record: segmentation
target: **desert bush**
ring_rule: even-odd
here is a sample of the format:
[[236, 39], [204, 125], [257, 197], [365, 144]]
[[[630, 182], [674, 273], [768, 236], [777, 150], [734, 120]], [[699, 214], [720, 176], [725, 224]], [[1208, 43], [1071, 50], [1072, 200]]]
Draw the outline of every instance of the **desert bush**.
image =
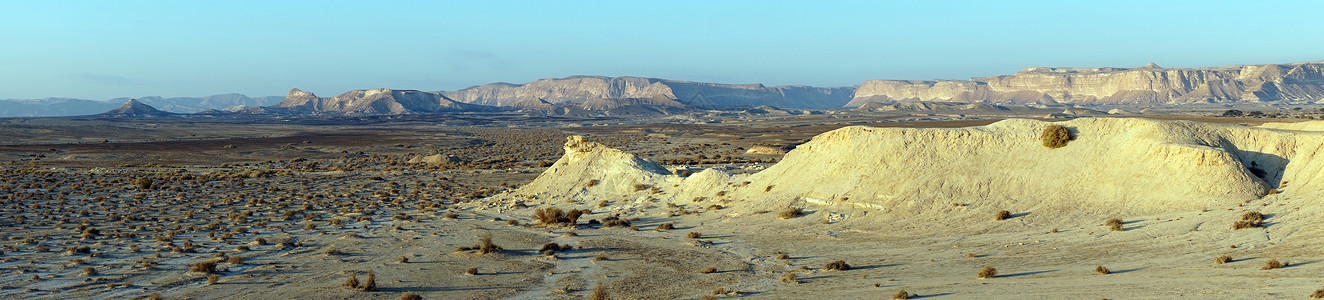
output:
[[1270, 270], [1275, 269], [1282, 268], [1288, 265], [1287, 263], [1283, 262], [1279, 262], [1279, 261], [1275, 259], [1271, 259], [1260, 269], [1265, 270]]
[[1095, 274], [1100, 275], [1106, 275], [1111, 273], [1111, 271], [1107, 268], [1100, 265], [1096, 266], [1095, 273]]
[[366, 280], [360, 289], [364, 291], [374, 291], [377, 286], [375, 280], [375, 275], [373, 271], [369, 271], [368, 276]]
[[994, 215], [995, 220], [1005, 220], [1011, 218], [1011, 214], [1010, 212], [1006, 210], [1001, 210], [1003, 211], [999, 211]]
[[784, 260], [786, 259], [790, 259], [790, 257], [788, 254], [784, 253], [778, 253], [775, 258], [778, 259]]
[[153, 185], [153, 181], [151, 179], [147, 178], [143, 177], [145, 178], [139, 178], [135, 181], [135, 185], [144, 190], [148, 190], [152, 189]]
[[463, 273], [466, 275], [477, 275], [478, 273], [478, 268], [476, 267], [470, 267]]
[[1234, 259], [1230, 256], [1226, 255], [1223, 255], [1218, 257], [1213, 261], [1217, 264], [1224, 264], [1232, 261]]
[[401, 263], [408, 263], [409, 259], [405, 256], [402, 256], [398, 258], [398, 262]]
[[592, 293], [590, 294], [589, 299], [592, 300], [610, 300], [610, 297], [603, 286], [599, 285], [594, 288]]
[[1251, 212], [1247, 212], [1243, 214], [1241, 220], [1234, 223], [1233, 228], [1235, 230], [1259, 227], [1264, 227], [1264, 215], [1258, 212]]
[[690, 232], [687, 234], [687, 238], [693, 239], [697, 239], [702, 238], [702, 234], [697, 232]]
[[595, 179], [593, 179], [586, 182], [585, 187], [593, 187], [599, 184], [599, 180]]
[[620, 218], [617, 216], [609, 216], [611, 217], [604, 218], [602, 222], [602, 227], [631, 227], [632, 225], [628, 220]]
[[644, 190], [648, 188], [648, 186], [643, 184], [636, 184], [632, 186], [635, 192], [636, 192]]
[[986, 266], [978, 272], [977, 277], [979, 279], [985, 279], [994, 278], [998, 276], [998, 271], [994, 268], [990, 266]]
[[1319, 289], [1314, 292], [1310, 295], [1310, 299], [1315, 300], [1319, 300], [1324, 299], [1324, 289]]
[[473, 248], [477, 250], [477, 254], [484, 254], [495, 253], [503, 250], [503, 248], [493, 243], [490, 236], [485, 236], [480, 239], [480, 243]]
[[189, 271], [192, 272], [203, 273], [208, 274], [215, 273], [217, 264], [214, 260], [205, 260], [207, 261], [197, 262], [191, 267]]
[[798, 278], [796, 274], [792, 273], [788, 273], [784, 275], [783, 276], [781, 280], [784, 282], [793, 283], [798, 282]]
[[799, 208], [788, 208], [783, 210], [778, 213], [778, 218], [783, 219], [787, 219], [799, 217], [803, 214], [803, 209]]
[[227, 261], [229, 264], [236, 265], [242, 264], [246, 261], [243, 257], [237, 256], [230, 256]]
[[1069, 129], [1060, 125], [1053, 124], [1046, 127], [1041, 134], [1040, 139], [1043, 146], [1052, 149], [1060, 148], [1066, 146], [1068, 142], [1074, 139], [1074, 138], [1071, 134]]
[[826, 271], [841, 271], [848, 270], [852, 267], [842, 260], [838, 260], [829, 263], [825, 265], [823, 269]]
[[909, 299], [913, 297], [917, 297], [917, 295], [915, 294], [909, 293], [903, 289], [901, 289], [896, 293], [891, 296], [891, 299], [896, 300], [902, 300]]
[[707, 274], [716, 272], [718, 270], [714, 267], [707, 267], [700, 271], [701, 274]]
[[351, 272], [350, 275], [351, 275], [342, 286], [350, 288], [358, 288], [360, 284], [360, 283], [357, 277], [357, 272]]
[[218, 283], [219, 279], [219, 275], [215, 274], [211, 274], [207, 276], [207, 284], [210, 285], [214, 285]]
[[98, 272], [95, 268], [91, 267], [86, 267], [82, 269], [82, 274], [85, 276], [93, 276], [97, 274], [98, 274]]
[[664, 223], [659, 225], [658, 225], [656, 229], [660, 231], [665, 230], [669, 230], [674, 229], [674, 224], [672, 223]]

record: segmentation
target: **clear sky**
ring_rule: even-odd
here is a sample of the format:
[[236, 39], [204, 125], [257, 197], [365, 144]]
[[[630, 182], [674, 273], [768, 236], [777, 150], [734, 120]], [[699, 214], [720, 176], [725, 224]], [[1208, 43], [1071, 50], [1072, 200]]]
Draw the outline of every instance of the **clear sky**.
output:
[[869, 79], [956, 79], [1012, 73], [1029, 66], [1095, 67], [1100, 66], [1130, 67], [1154, 62], [1165, 68], [1298, 62], [1324, 59], [1324, 1], [586, 1], [119, 1], [3, 1], [0, 5], [0, 98], [70, 97], [101, 100], [115, 97], [196, 96], [236, 92], [254, 96], [282, 95], [295, 86], [327, 97], [353, 89], [384, 88], [428, 90], [453, 90], [491, 82], [521, 83], [543, 78], [577, 75], [636, 76], [724, 83], [802, 84], [820, 86], [853, 86]]

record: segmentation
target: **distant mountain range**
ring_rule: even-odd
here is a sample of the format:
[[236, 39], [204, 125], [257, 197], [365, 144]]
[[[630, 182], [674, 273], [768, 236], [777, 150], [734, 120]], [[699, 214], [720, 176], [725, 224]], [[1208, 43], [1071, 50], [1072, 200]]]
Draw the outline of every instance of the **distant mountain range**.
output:
[[[958, 80], [913, 81], [909, 80], [868, 80], [857, 86], [836, 87], [788, 86], [765, 86], [761, 84], [721, 84], [638, 77], [577, 76], [543, 79], [523, 84], [493, 83], [452, 91], [427, 91], [380, 89], [357, 90], [326, 98], [294, 88], [285, 96], [251, 98], [240, 94], [169, 98], [145, 97], [135, 100], [169, 113], [201, 113], [210, 115], [247, 114], [350, 116], [469, 112], [516, 111], [534, 115], [629, 115], [670, 114], [697, 109], [745, 109], [759, 107], [826, 109], [863, 106], [868, 103], [947, 102], [961, 103], [1102, 105], [1119, 104], [1176, 105], [1195, 103], [1266, 102], [1295, 104], [1324, 103], [1324, 62], [1290, 64], [1244, 65], [1204, 68], [1162, 68], [1154, 64], [1136, 68], [1027, 68], [1016, 74]], [[101, 101], [61, 98], [31, 100], [0, 100], [0, 117], [93, 115], [116, 108], [130, 99], [122, 98]]]
[[[30, 117], [90, 115], [97, 114], [119, 107], [131, 98], [118, 98], [101, 101], [69, 98], [43, 98], [45, 99], [0, 100], [0, 117]], [[222, 109], [235, 106], [269, 106], [285, 99], [280, 96], [273, 96], [252, 98], [239, 94], [222, 94], [203, 97], [176, 97], [166, 98], [155, 96], [136, 98], [137, 101], [167, 112], [176, 113], [195, 113], [210, 109]]]

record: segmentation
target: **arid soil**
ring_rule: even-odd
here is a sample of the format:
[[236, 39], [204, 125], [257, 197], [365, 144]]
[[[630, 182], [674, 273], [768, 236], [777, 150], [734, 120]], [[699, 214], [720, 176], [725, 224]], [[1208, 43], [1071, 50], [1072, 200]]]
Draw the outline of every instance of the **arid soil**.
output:
[[[1254, 207], [1270, 207], [1283, 199], [1277, 196], [1197, 210], [1151, 215], [1101, 216], [1058, 223], [1015, 214], [998, 221], [991, 214], [963, 213], [942, 223], [846, 205], [791, 203], [803, 211], [789, 213], [788, 206], [762, 207], [726, 196], [698, 202], [637, 201], [656, 191], [642, 188], [617, 200], [588, 203], [502, 206], [486, 200], [530, 182], [561, 156], [566, 136], [579, 135], [681, 172], [713, 168], [736, 174], [754, 173], [782, 160], [782, 154], [746, 153], [757, 146], [787, 151], [824, 132], [851, 125], [920, 128], [947, 128], [986, 125], [1010, 116], [923, 116], [875, 114], [808, 114], [711, 122], [673, 122], [668, 120], [570, 119], [519, 121], [506, 117], [441, 121], [424, 119], [258, 123], [145, 120], [12, 119], [0, 123], [0, 210], [0, 298], [318, 299], [402, 299], [406, 294], [428, 299], [582, 299], [602, 295], [615, 299], [796, 298], [887, 299], [902, 290], [924, 299], [1172, 299], [1305, 298], [1321, 286], [1319, 249], [1280, 247], [1282, 235], [1258, 229], [1234, 230], [1230, 226]], [[539, 219], [550, 208], [581, 213], [573, 222]], [[1260, 124], [1264, 119], [1197, 117], [1204, 122]], [[993, 266], [999, 276], [979, 280], [976, 273]], [[1270, 259], [1288, 263], [1284, 268], [1262, 270]], [[1110, 230], [1107, 219], [1119, 217], [1123, 231]], [[840, 260], [850, 268], [830, 271], [829, 263]]]

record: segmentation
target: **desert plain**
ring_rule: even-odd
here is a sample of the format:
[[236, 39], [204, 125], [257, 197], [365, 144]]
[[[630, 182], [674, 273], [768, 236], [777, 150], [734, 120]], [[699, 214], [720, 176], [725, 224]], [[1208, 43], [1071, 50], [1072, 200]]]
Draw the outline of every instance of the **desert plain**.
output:
[[[1324, 124], [1301, 119], [1227, 118], [1212, 112], [1054, 117], [1049, 110], [1007, 112], [887, 112], [827, 111], [697, 117], [527, 117], [493, 113], [365, 118], [244, 121], [181, 119], [27, 118], [0, 119], [0, 211], [0, 298], [314, 299], [798, 299], [1175, 299], [1307, 298], [1324, 286], [1320, 194], [1314, 184], [1324, 177], [1316, 157], [1324, 148]], [[1046, 147], [1044, 132], [1059, 125], [1069, 134], [1065, 145]]]

